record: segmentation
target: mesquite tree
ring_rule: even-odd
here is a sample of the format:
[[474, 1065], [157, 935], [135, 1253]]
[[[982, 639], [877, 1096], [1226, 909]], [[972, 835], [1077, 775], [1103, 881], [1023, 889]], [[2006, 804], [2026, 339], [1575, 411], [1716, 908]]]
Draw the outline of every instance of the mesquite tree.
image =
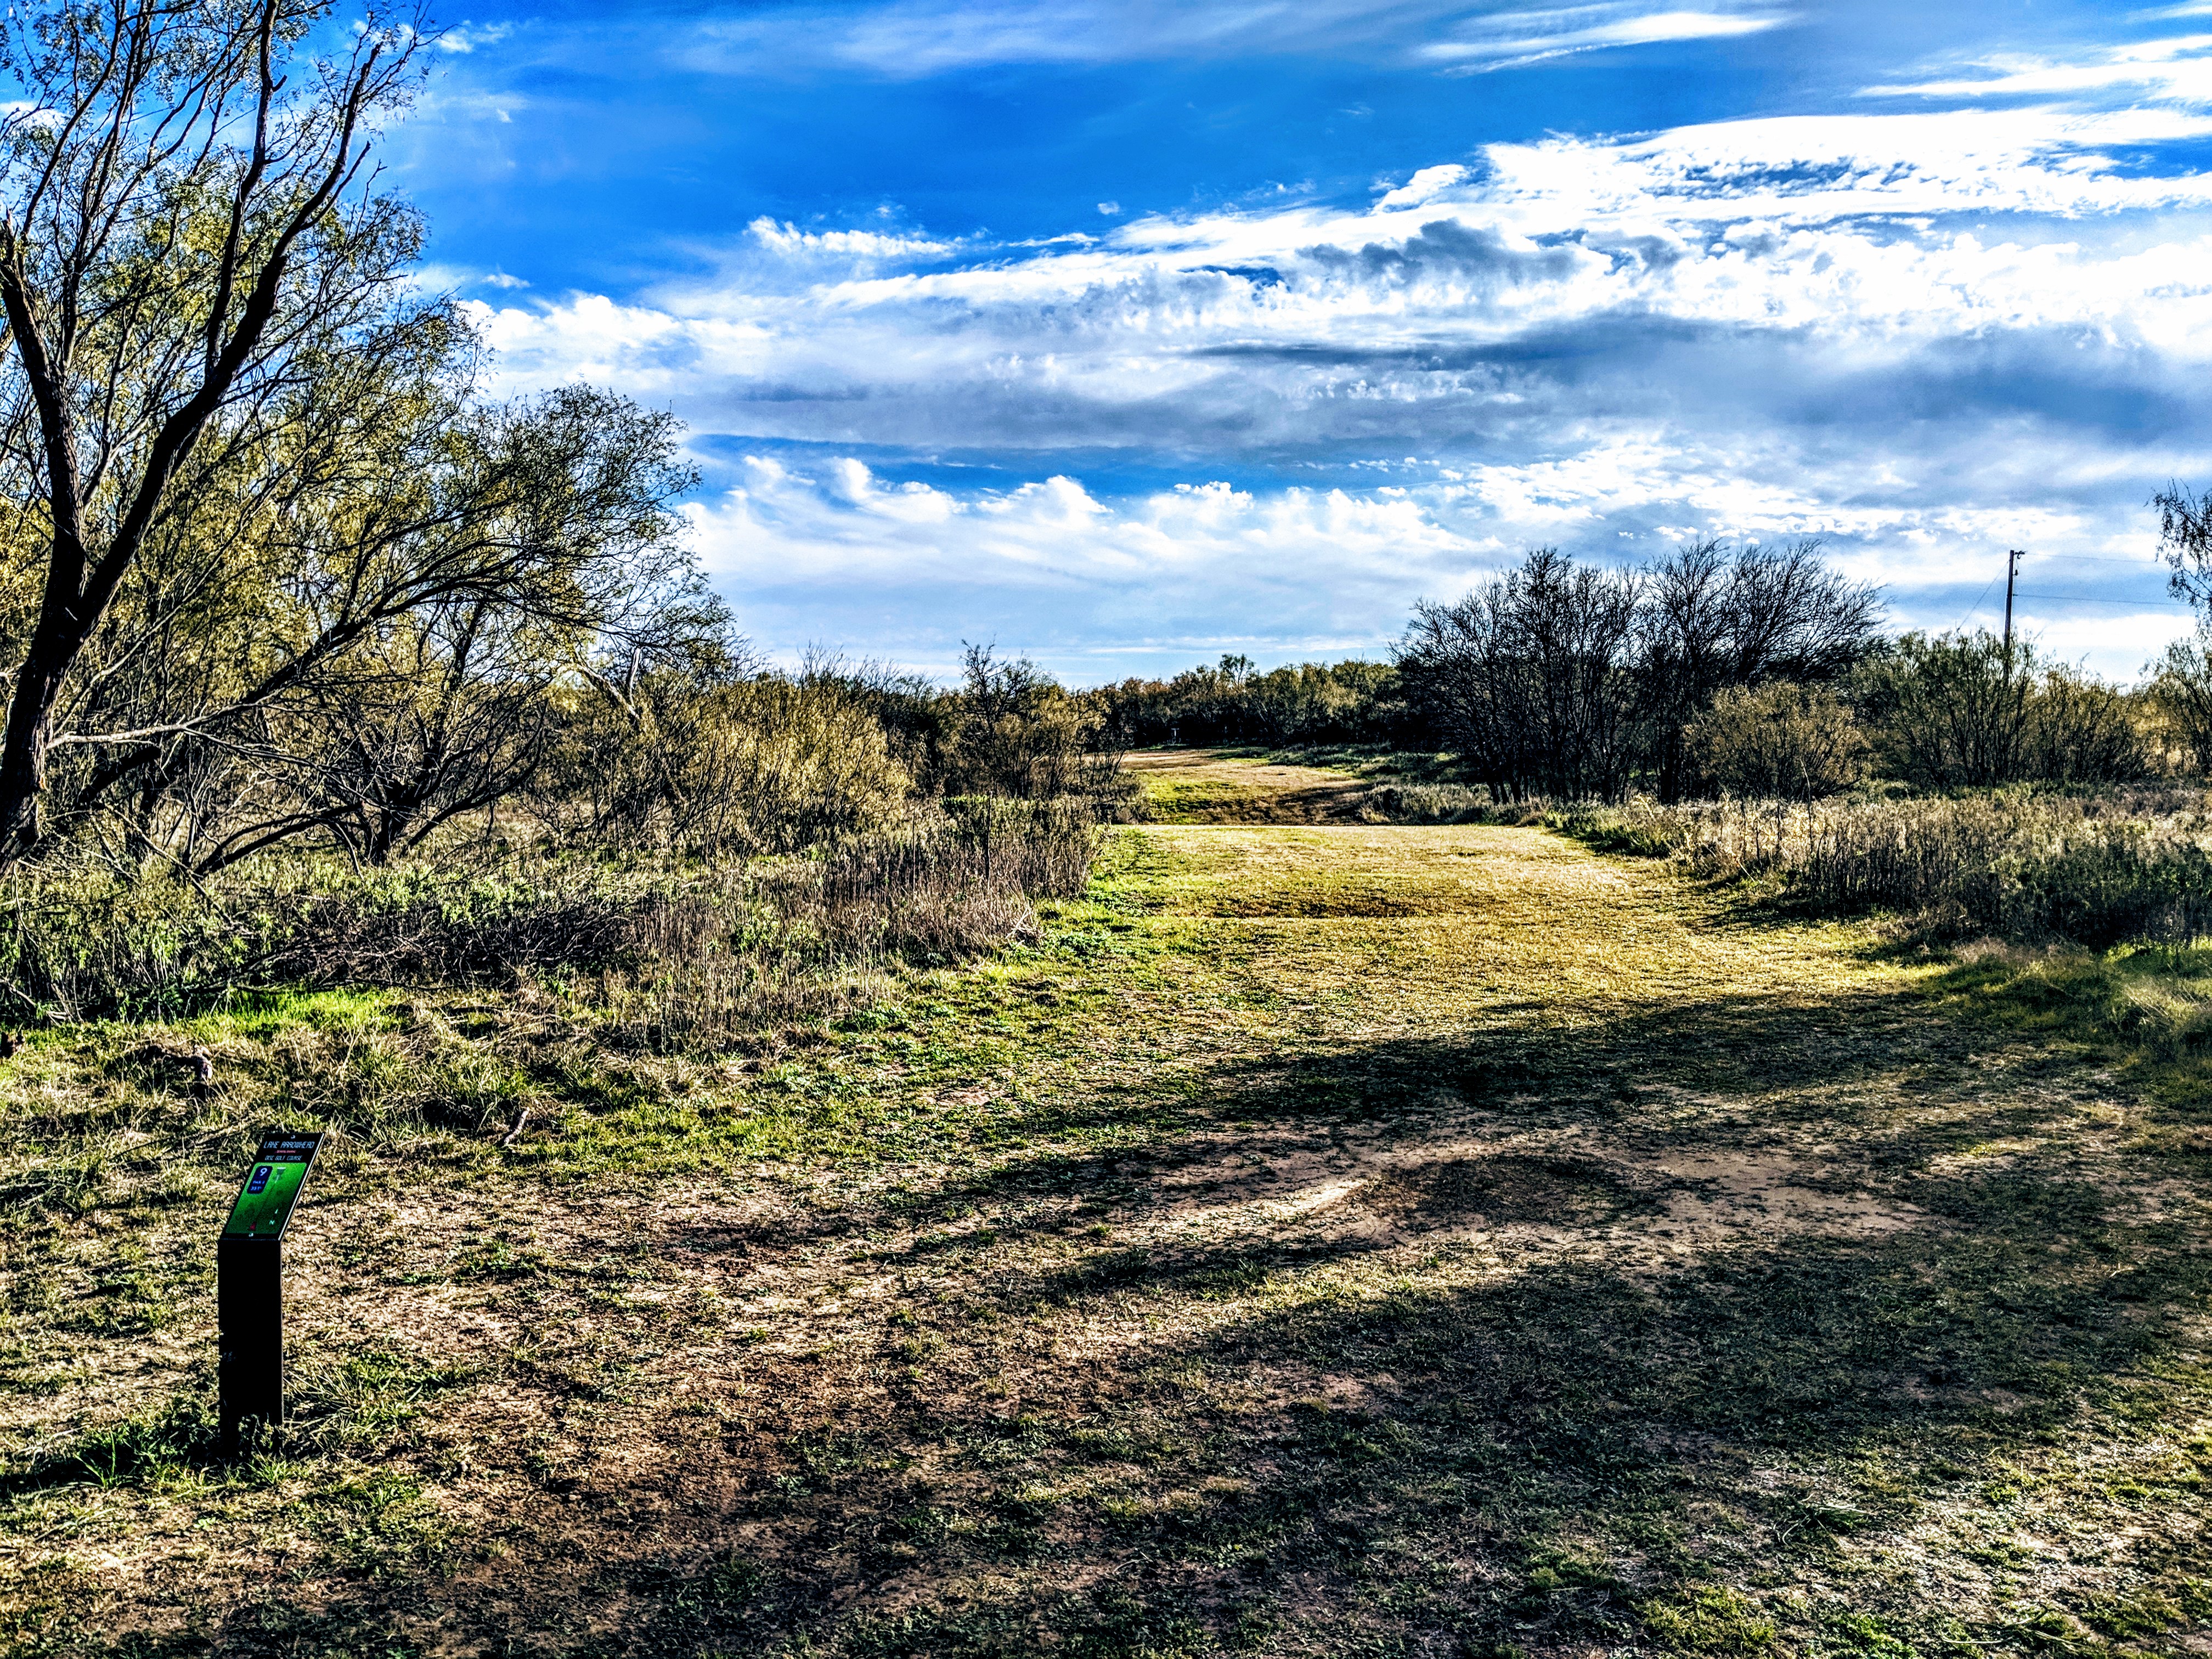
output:
[[0, 390], [0, 484], [15, 507], [14, 535], [44, 556], [32, 619], [8, 645], [17, 659], [0, 751], [0, 863], [34, 846], [57, 718], [86, 648], [147, 546], [191, 511], [197, 490], [270, 437], [307, 359], [346, 352], [351, 335], [386, 312], [420, 241], [405, 204], [376, 192], [365, 163], [375, 123], [404, 104], [416, 85], [426, 40], [420, 18], [378, 15], [342, 37], [322, 0], [98, 0], [14, 7], [0, 27], [0, 64], [16, 94], [0, 132], [0, 306], [5, 309], [7, 359]]
[[270, 566], [269, 579], [210, 619], [219, 654], [235, 667], [225, 696], [188, 698], [161, 722], [186, 734], [173, 749], [139, 728], [142, 776], [216, 744], [240, 761], [231, 788], [193, 806], [171, 842], [189, 866], [207, 872], [319, 826], [357, 855], [380, 863], [459, 814], [492, 805], [529, 783], [556, 724], [550, 696], [559, 687], [624, 701], [601, 668], [715, 646], [727, 634], [728, 615], [699, 579], [672, 504], [696, 479], [678, 453], [675, 421], [588, 387], [569, 386], [528, 400], [483, 406], [461, 396], [400, 409], [389, 432], [362, 431], [326, 453], [352, 462], [349, 477], [320, 476], [251, 541]]
[[1479, 780], [1519, 799], [1534, 792], [1568, 799], [1616, 799], [1626, 789], [1637, 757], [1632, 653], [1642, 591], [1635, 576], [1582, 565], [1547, 547], [1532, 551], [1522, 565], [1452, 605], [1422, 602], [1396, 651], [1396, 665], [1407, 696]]

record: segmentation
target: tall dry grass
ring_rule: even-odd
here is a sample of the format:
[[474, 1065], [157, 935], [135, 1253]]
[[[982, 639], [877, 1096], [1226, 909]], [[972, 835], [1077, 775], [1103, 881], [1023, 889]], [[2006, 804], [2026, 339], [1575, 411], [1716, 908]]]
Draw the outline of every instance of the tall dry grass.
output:
[[1368, 791], [1361, 804], [1361, 816], [1364, 821], [1381, 823], [1431, 824], [1488, 823], [1532, 824], [1544, 822], [1549, 802], [1540, 796], [1518, 800], [1500, 797], [1488, 787], [1446, 783], [1391, 781], [1379, 782]]
[[2075, 942], [2098, 950], [2128, 941], [2184, 945], [2212, 933], [2212, 796], [2199, 789], [2142, 787], [2075, 796], [2026, 793], [1794, 803], [1730, 800], [1662, 806], [1650, 803], [1555, 815], [1559, 827], [1605, 849], [1674, 858], [1705, 877], [1761, 881], [1774, 893], [1823, 914], [1894, 912], [1928, 931]]
[[985, 812], [917, 812], [902, 826], [813, 855], [687, 864], [641, 859], [620, 863], [511, 853], [489, 860], [356, 872], [325, 860], [282, 855], [203, 884], [156, 872], [127, 881], [104, 871], [21, 872], [0, 888], [0, 981], [11, 1005], [0, 1023], [160, 1017], [276, 988], [475, 984], [526, 988], [621, 1024], [681, 1034], [833, 1011], [862, 996], [872, 977], [896, 963], [946, 963], [976, 957], [1036, 932], [1035, 900], [1083, 891], [1103, 833], [1088, 803], [998, 803]]

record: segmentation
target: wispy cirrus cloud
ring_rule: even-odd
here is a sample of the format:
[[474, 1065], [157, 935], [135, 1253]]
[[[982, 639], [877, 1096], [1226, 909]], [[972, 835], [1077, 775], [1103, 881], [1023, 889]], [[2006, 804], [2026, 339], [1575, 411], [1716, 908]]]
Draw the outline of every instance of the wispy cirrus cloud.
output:
[[1791, 21], [1789, 12], [1763, 7], [1739, 10], [1660, 9], [1632, 4], [1601, 3], [1555, 9], [1502, 12], [1455, 24], [1444, 37], [1416, 47], [1417, 55], [1464, 74], [1516, 68], [1586, 52], [1632, 46], [1733, 37], [1765, 32]]
[[1778, 26], [1788, 15], [1768, 0], [1712, 0], [1702, 9], [1684, 9], [1677, 0], [1609, 0], [1564, 9], [1547, 4], [1468, 3], [1468, 0], [1135, 0], [1108, 6], [1091, 0], [896, 0], [856, 9], [787, 6], [699, 24], [684, 52], [699, 67], [753, 71], [775, 64], [834, 64], [894, 78], [914, 78], [995, 64], [1075, 64], [1351, 50], [1385, 57], [1407, 57], [1457, 70], [1509, 67], [1583, 52], [1748, 33]]
[[507, 39], [513, 32], [512, 25], [506, 23], [481, 23], [465, 20], [460, 23], [441, 30], [434, 39], [436, 50], [447, 53], [466, 55], [483, 48], [496, 46]]
[[[2212, 34], [2201, 33], [2109, 48], [2075, 62], [2005, 54], [1977, 59], [1965, 66], [1976, 73], [1900, 83], [1872, 85], [1863, 89], [1863, 96], [1983, 100], [2004, 97], [2069, 98], [2124, 91], [2142, 97], [2197, 106], [2212, 104]], [[2200, 15], [2212, 15], [2209, 6]]]

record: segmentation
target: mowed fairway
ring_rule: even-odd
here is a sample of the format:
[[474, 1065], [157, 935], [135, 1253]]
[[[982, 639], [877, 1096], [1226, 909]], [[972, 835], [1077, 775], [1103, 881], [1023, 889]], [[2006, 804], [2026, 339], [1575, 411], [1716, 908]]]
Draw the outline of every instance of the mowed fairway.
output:
[[[1096, 890], [1007, 962], [920, 976], [833, 1032], [747, 1057], [515, 1063], [543, 1127], [503, 1154], [488, 1133], [352, 1144], [294, 1229], [301, 1425], [242, 1474], [205, 1455], [210, 1244], [225, 1192], [211, 1176], [193, 1205], [137, 1196], [128, 1158], [82, 1218], [20, 1220], [11, 1236], [4, 1629], [13, 1653], [963, 1655], [2050, 1654], [2212, 1651], [2207, 1140], [2187, 1100], [2162, 1105], [2077, 1053], [1971, 1020], [1853, 930], [1747, 917], [1661, 866], [1601, 859], [1539, 828], [1205, 825], [1117, 830]], [[185, 1145], [193, 1109], [79, 1038], [11, 1061], [13, 1166], [33, 1168], [33, 1125], [66, 1137], [65, 1088], [155, 1146]], [[286, 1035], [227, 1033], [226, 1070], [274, 1110]], [[127, 1253], [160, 1320], [93, 1319]], [[362, 1045], [435, 1009], [355, 1011]]]

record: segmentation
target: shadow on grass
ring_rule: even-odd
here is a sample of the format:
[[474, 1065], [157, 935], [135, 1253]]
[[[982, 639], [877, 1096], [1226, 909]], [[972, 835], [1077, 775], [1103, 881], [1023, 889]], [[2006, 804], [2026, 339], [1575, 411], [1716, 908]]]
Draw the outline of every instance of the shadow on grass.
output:
[[[743, 1633], [849, 1654], [1190, 1654], [1281, 1644], [1327, 1653], [1579, 1651], [1607, 1645], [1747, 1654], [1782, 1642], [1836, 1653], [2098, 1652], [2212, 1613], [2212, 1558], [2193, 1525], [2203, 1450], [2155, 1469], [2130, 1453], [2212, 1406], [2197, 1340], [2212, 1270], [2193, 1235], [2088, 1177], [2062, 1139], [1993, 1161], [1959, 1154], [2049, 1126], [2064, 1103], [1991, 1085], [1974, 1039], [1891, 997], [1794, 1007], [1744, 999], [1550, 1034], [1526, 1030], [1285, 1056], [1216, 1074], [1217, 1127], [1252, 1123], [1258, 1137], [1389, 1126], [1407, 1135], [1469, 1107], [1510, 1127], [1556, 1123], [1613, 1143], [1758, 1144], [1783, 1131], [1818, 1130], [1835, 1183], [1911, 1203], [1923, 1223], [1885, 1237], [1766, 1236], [1634, 1273], [1592, 1258], [1532, 1260], [1486, 1271], [1449, 1251], [1346, 1285], [1372, 1244], [1240, 1242], [1146, 1252], [1104, 1243], [1073, 1265], [1003, 1278], [995, 1298], [1016, 1316], [1067, 1307], [1158, 1331], [1115, 1358], [1067, 1363], [995, 1409], [921, 1380], [822, 1458], [799, 1432], [712, 1522], [756, 1537], [744, 1606], [659, 1606], [659, 1640], [702, 1653]], [[1083, 1192], [1141, 1195], [1144, 1149], [1018, 1158], [946, 1189], [977, 1206]], [[2002, 1537], [2033, 1520], [2030, 1492], [2066, 1481], [2075, 1521], [2136, 1539], [2070, 1585]], [[1947, 1557], [1882, 1541], [1953, 1510], [1983, 1517], [1997, 1539]], [[1763, 1110], [1683, 1132], [1646, 1109], [1651, 1092], [1696, 1088], [1708, 1105], [1738, 1092]], [[610, 1571], [609, 1584], [708, 1568], [678, 1552]], [[1779, 1613], [1766, 1592], [1795, 1584], [1816, 1592]], [[1942, 1093], [1945, 1110], [1899, 1115], [1896, 1102]], [[1231, 1316], [1193, 1316], [1196, 1303], [1234, 1304]], [[2081, 1448], [2105, 1473], [2061, 1468]]]
[[176, 1394], [132, 1417], [91, 1428], [0, 1474], [0, 1501], [21, 1499], [69, 1487], [155, 1487], [210, 1479], [257, 1487], [283, 1479], [291, 1462], [374, 1443], [418, 1414], [426, 1401], [474, 1383], [479, 1374], [472, 1366], [434, 1363], [372, 1342], [340, 1357], [293, 1359], [286, 1370], [288, 1420], [280, 1430], [249, 1422], [240, 1455], [225, 1457], [221, 1443], [214, 1366], [203, 1363]]
[[[1857, 1249], [1816, 1240], [1709, 1259], [1667, 1279], [1638, 1282], [1589, 1267], [1549, 1267], [1478, 1288], [1293, 1296], [1224, 1332], [1156, 1350], [1115, 1389], [1036, 1399], [1027, 1412], [985, 1415], [916, 1397], [820, 1458], [794, 1438], [785, 1467], [720, 1517], [763, 1540], [744, 1604], [659, 1608], [659, 1628], [702, 1644], [769, 1628], [852, 1654], [1016, 1654], [1038, 1648], [1127, 1655], [1212, 1651], [1290, 1618], [1340, 1620], [1326, 1652], [1555, 1650], [1598, 1644], [1754, 1651], [1773, 1636], [1744, 1587], [1832, 1577], [1845, 1536], [1901, 1525], [1949, 1493], [1984, 1487], [2066, 1435], [2176, 1346], [2172, 1310], [2203, 1296], [2206, 1269], [2182, 1251], [2144, 1258], [2123, 1285], [2106, 1270], [2116, 1241], [2072, 1272], [2052, 1273], [2042, 1239], [1999, 1225], [1969, 1241], [1932, 1230]], [[1935, 1650], [1984, 1640], [1935, 1598], [1884, 1609], [1892, 1638]], [[1184, 1262], [1178, 1291], [1212, 1280], [1266, 1301], [1266, 1278], [1299, 1271], [1228, 1250]], [[905, 1471], [925, 1446], [973, 1477], [955, 1493]], [[842, 1584], [899, 1587], [885, 1605], [829, 1611]], [[608, 1574], [634, 1594], [680, 1557]], [[1356, 1405], [1302, 1392], [1323, 1376], [1355, 1383]], [[939, 1587], [996, 1583], [995, 1593], [945, 1597]], [[594, 1653], [653, 1651], [609, 1638]], [[2067, 1224], [2100, 1224], [2074, 1205]]]
[[[658, 1472], [586, 1476], [580, 1507], [523, 1537], [495, 1571], [324, 1586], [349, 1633], [438, 1607], [441, 1640], [593, 1659], [725, 1654], [1178, 1656], [1269, 1648], [1335, 1655], [1581, 1653], [1626, 1647], [1693, 1653], [2100, 1653], [2212, 1614], [2198, 1496], [2210, 1453], [2137, 1454], [2212, 1408], [2199, 1328], [2212, 1274], [2201, 1237], [2090, 1173], [2062, 1138], [2030, 1144], [2068, 1103], [1990, 1082], [1985, 1038], [1929, 1022], [1921, 1006], [1874, 996], [1805, 1006], [1733, 1000], [1555, 1031], [1516, 1025], [1457, 1037], [1291, 1052], [1223, 1067], [1209, 1081], [1211, 1128], [1291, 1142], [1360, 1129], [1407, 1142], [1438, 1121], [1572, 1130], [1577, 1148], [1753, 1146], [1800, 1133], [1824, 1149], [1832, 1182], [1915, 1206], [1920, 1222], [1885, 1237], [1753, 1235], [1633, 1271], [1590, 1248], [1486, 1256], [1450, 1244], [1384, 1258], [1367, 1239], [1278, 1246], [1250, 1237], [1144, 1253], [1113, 1241], [969, 1282], [967, 1298], [1028, 1329], [1073, 1316], [1121, 1334], [1036, 1365], [1000, 1400], [922, 1357], [896, 1387], [867, 1382], [879, 1360], [777, 1379], [777, 1423], [757, 1436], [684, 1435]], [[1091, 1191], [1130, 1204], [1188, 1151], [1167, 1129], [1104, 1153], [1019, 1156], [939, 1188], [930, 1202], [1000, 1206]], [[2013, 1540], [2057, 1501], [2114, 1553], [2073, 1579]], [[312, 1629], [272, 1630], [264, 1611], [243, 1613], [210, 1638], [224, 1653], [315, 1652]], [[1117, 1108], [1103, 1099], [1065, 1117], [1107, 1127]], [[2019, 1141], [2003, 1158], [1962, 1158], [1972, 1146]], [[907, 1261], [927, 1270], [945, 1251], [925, 1243]], [[1898, 1110], [1942, 1093], [1942, 1111]]]

